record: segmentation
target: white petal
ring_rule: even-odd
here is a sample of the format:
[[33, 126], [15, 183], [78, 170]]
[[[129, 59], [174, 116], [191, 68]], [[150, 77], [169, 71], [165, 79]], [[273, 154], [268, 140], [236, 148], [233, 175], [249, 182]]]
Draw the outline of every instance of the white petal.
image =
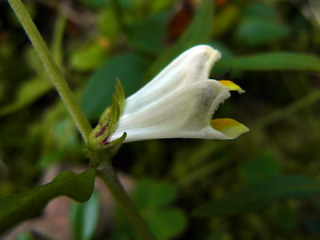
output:
[[199, 81], [207, 80], [209, 76], [211, 68], [216, 61], [220, 59], [221, 55], [218, 51], [206, 45], [199, 45], [190, 49], [183, 53], [172, 62], [145, 86], [127, 99], [124, 114], [130, 114], [134, 112], [148, 107], [158, 101], [162, 101], [162, 99], [184, 87]]
[[219, 105], [221, 103], [230, 96], [229, 90], [216, 80], [202, 80], [189, 85], [163, 97], [158, 101], [130, 114], [124, 114], [120, 119], [116, 132], [111, 136], [110, 141], [119, 138], [124, 132], [128, 133], [125, 142], [144, 140], [148, 139], [171, 138], [194, 138], [217, 139], [229, 139], [229, 137], [220, 132], [213, 129], [210, 124], [211, 119], [214, 112]]

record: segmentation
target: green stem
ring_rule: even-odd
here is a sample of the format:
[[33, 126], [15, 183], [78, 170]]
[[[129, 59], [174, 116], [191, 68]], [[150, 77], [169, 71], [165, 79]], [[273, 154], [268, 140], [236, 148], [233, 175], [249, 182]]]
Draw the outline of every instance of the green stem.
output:
[[142, 218], [137, 209], [128, 195], [120, 182], [114, 169], [109, 161], [105, 161], [102, 163], [101, 170], [100, 167], [98, 172], [97, 170], [97, 175], [101, 177], [114, 197], [120, 207], [126, 216], [137, 232], [143, 240], [155, 240], [155, 238]]
[[60, 95], [67, 108], [84, 139], [87, 144], [90, 136], [89, 135], [92, 130], [92, 128], [88, 120], [78, 104], [77, 100], [70, 89], [59, 68], [53, 59], [42, 37], [30, 16], [21, 0], [8, 0], [11, 7], [15, 13], [29, 38], [33, 45], [47, 72], [50, 78]]

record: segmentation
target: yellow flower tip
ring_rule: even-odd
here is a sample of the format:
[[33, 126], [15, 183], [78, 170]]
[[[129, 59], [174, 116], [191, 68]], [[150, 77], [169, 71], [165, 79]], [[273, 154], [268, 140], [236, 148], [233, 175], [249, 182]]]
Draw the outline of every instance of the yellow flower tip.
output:
[[240, 94], [245, 93], [245, 92], [240, 86], [229, 80], [220, 80], [219, 82], [226, 87], [231, 91], [236, 91]]
[[248, 132], [249, 130], [247, 127], [240, 123], [232, 119], [228, 118], [223, 118], [221, 119], [215, 119], [211, 120], [210, 125], [216, 130], [222, 133], [231, 139], [236, 138], [242, 134]]

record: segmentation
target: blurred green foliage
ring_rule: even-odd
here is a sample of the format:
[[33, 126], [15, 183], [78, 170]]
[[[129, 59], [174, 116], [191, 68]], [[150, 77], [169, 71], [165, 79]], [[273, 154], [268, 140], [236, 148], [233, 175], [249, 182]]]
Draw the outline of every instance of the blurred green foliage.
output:
[[95, 72], [89, 79], [82, 96], [82, 107], [89, 119], [98, 119], [103, 111], [107, 106], [111, 105], [112, 95], [116, 83], [116, 79], [119, 78], [123, 84], [126, 95], [130, 95], [138, 90], [141, 85], [140, 80], [143, 78], [147, 64], [146, 60], [142, 57], [138, 55], [134, 54], [124, 54], [118, 56], [111, 59]]
[[73, 239], [80, 240], [87, 240], [92, 239], [98, 224], [98, 222], [101, 210], [101, 202], [97, 193], [94, 191], [88, 201], [84, 203], [73, 203], [71, 210], [71, 221], [73, 233]]
[[[295, 1], [203, 0], [148, 1], [144, 0], [83, 0], [73, 1], [64, 17], [60, 1], [36, 1], [30, 0], [25, 2], [39, 29], [51, 47], [52, 53], [77, 96], [84, 110], [94, 125], [104, 108], [110, 104], [116, 78], [120, 77], [127, 97], [148, 81], [171, 60], [184, 50], [196, 44], [207, 43], [220, 50], [224, 56], [212, 70], [211, 77], [217, 79], [231, 79], [247, 91], [245, 95], [235, 94], [221, 106], [214, 117], [233, 117], [248, 126], [251, 132], [232, 141], [182, 140], [158, 140], [125, 144], [114, 160], [115, 167], [136, 179], [149, 179], [137, 181], [132, 197], [159, 239], [277, 239], [318, 239], [320, 232], [319, 174], [320, 164], [320, 121], [319, 106], [320, 94], [319, 61], [320, 39], [318, 16], [320, 12], [318, 1], [299, 0]], [[0, 21], [0, 198], [16, 193], [22, 193], [35, 186], [41, 176], [53, 165], [60, 165], [66, 168], [87, 164], [88, 160], [80, 136], [56, 93], [51, 86], [23, 31], [6, 2], [0, 1], [1, 14]], [[73, 220], [74, 231], [78, 239], [105, 239], [110, 237], [116, 239], [129, 239], [135, 236], [120, 213], [116, 213], [113, 228], [100, 230], [100, 235], [94, 235], [94, 223], [88, 234], [77, 230], [82, 224], [99, 215], [99, 204], [97, 199], [73, 210], [82, 217]], [[201, 208], [205, 218], [194, 217], [191, 212]], [[23, 239], [33, 239], [26, 235]], [[87, 212], [90, 207], [92, 215]]]
[[289, 28], [280, 21], [276, 13], [271, 6], [268, 6], [257, 3], [254, 3], [247, 6], [243, 9], [243, 14], [239, 24], [235, 32], [235, 37], [241, 44], [249, 46], [257, 46], [271, 43], [275, 41], [283, 39], [288, 36], [289, 32]]
[[[187, 223], [187, 219], [185, 213], [179, 208], [172, 205], [173, 201], [177, 199], [177, 190], [175, 186], [168, 182], [148, 179], [143, 179], [138, 182], [132, 194], [132, 199], [144, 219], [147, 223], [157, 239], [162, 240], [172, 239], [172, 238], [180, 235], [185, 230]], [[116, 217], [117, 215], [115, 229], [112, 239], [139, 239], [132, 227], [128, 223], [120, 210], [117, 210]]]

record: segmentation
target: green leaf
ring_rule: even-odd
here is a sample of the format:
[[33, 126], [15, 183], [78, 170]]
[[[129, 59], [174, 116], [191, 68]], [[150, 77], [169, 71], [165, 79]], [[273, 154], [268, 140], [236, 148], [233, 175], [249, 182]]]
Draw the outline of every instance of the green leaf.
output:
[[104, 36], [111, 40], [115, 40], [118, 35], [119, 34], [121, 29], [120, 24], [117, 18], [117, 15], [113, 8], [109, 8], [111, 7], [104, 9], [99, 13], [97, 17], [97, 22], [99, 30], [100, 33]]
[[152, 214], [148, 214], [146, 218], [147, 223], [151, 226], [150, 227], [151, 231], [155, 234], [157, 240], [168, 240], [173, 238], [177, 236], [182, 233], [185, 229], [187, 224], [187, 221], [186, 216], [182, 210], [177, 208], [164, 208]]
[[58, 196], [63, 195], [67, 196], [77, 201], [82, 202], [87, 201], [90, 197], [93, 190], [95, 177], [95, 173], [93, 169], [90, 169], [80, 174], [76, 174], [70, 171], [65, 171], [60, 174], [51, 182], [45, 185], [37, 187], [23, 194], [15, 195], [10, 196], [0, 201], [0, 234], [22, 221], [27, 219], [39, 213], [46, 205], [50, 200]]
[[280, 165], [278, 161], [277, 162], [273, 154], [269, 152], [264, 152], [257, 158], [248, 160], [242, 165], [241, 170], [243, 176], [246, 183], [248, 184], [252, 184], [254, 183], [263, 181], [280, 175]]
[[[230, 48], [221, 42], [216, 41], [212, 41], [208, 44], [212, 47], [220, 52], [222, 56], [222, 58], [229, 58], [234, 57], [234, 54]], [[216, 62], [215, 65], [217, 64]]]
[[[17, 88], [16, 96], [15, 100], [11, 103], [0, 108], [0, 116], [2, 116], [10, 114], [20, 110], [31, 104], [44, 95], [52, 88], [51, 82], [47, 80], [47, 76], [44, 70], [40, 60], [37, 56], [35, 51], [33, 48], [29, 48], [26, 55], [27, 61], [31, 69], [36, 72], [37, 76], [29, 79]], [[60, 13], [58, 17], [54, 28], [54, 32], [52, 42], [52, 53], [55, 61], [56, 61], [59, 67], [62, 63], [63, 54], [62, 47], [63, 35], [65, 27], [65, 18], [64, 13]]]
[[271, 53], [264, 53], [247, 56], [231, 57], [223, 58], [215, 64], [215, 68], [227, 68], [235, 70], [260, 71], [290, 70], [301, 71], [307, 71], [320, 72], [320, 59], [314, 55], [308, 54], [299, 53], [281, 52], [273, 52]]
[[54, 59], [59, 67], [61, 67], [63, 63], [63, 42], [65, 29], [66, 23], [66, 15], [65, 11], [59, 11], [59, 14], [56, 21], [54, 29], [52, 42], [51, 47], [52, 54]]
[[13, 102], [0, 108], [0, 116], [2, 116], [13, 113], [24, 108], [32, 103], [36, 100], [43, 96], [45, 94], [52, 88], [52, 84], [45, 79], [41, 78], [36, 78], [28, 80], [23, 84], [23, 85], [18, 88], [18, 90], [16, 98]]
[[128, 26], [127, 33], [128, 40], [131, 45], [137, 49], [147, 53], [154, 54], [159, 54], [163, 49], [162, 43], [164, 42], [165, 38], [165, 14], [158, 14], [145, 21], [133, 24], [130, 26]]
[[299, 223], [299, 213], [296, 209], [282, 203], [277, 203], [279, 204], [273, 204], [271, 208], [266, 212], [266, 217], [269, 221], [269, 219], [278, 226], [285, 230], [289, 230], [294, 231], [298, 225]]
[[71, 211], [71, 219], [73, 235], [73, 239], [80, 240], [87, 240], [92, 239], [94, 234], [97, 227], [98, 222], [100, 214], [100, 207], [101, 209], [100, 200], [98, 194], [94, 191], [91, 196], [91, 197], [87, 202], [83, 203], [73, 203]]
[[277, 18], [276, 12], [270, 7], [266, 5], [257, 3], [254, 3], [247, 6], [244, 10], [244, 16], [240, 22], [238, 27], [235, 32], [235, 35], [238, 41], [248, 46], [256, 46], [264, 44], [270, 44], [271, 41], [275, 41], [280, 40], [288, 36], [289, 32], [289, 28], [285, 25], [280, 22]]
[[245, 7], [243, 11], [244, 17], [251, 18], [266, 19], [271, 20], [276, 19], [277, 17], [276, 13], [273, 8], [268, 5], [261, 3], [253, 2], [255, 3], [251, 3]]
[[209, 42], [211, 33], [211, 28], [213, 13], [213, 1], [209, 0], [202, 0], [198, 8], [195, 16], [193, 20], [185, 32], [179, 40], [168, 49], [161, 54], [161, 55], [155, 62], [151, 67], [147, 75], [147, 82], [153, 77], [170, 62], [176, 57], [183, 52], [188, 49], [196, 45], [200, 44], [204, 44]]
[[100, 8], [105, 7], [109, 4], [107, 3], [111, 1], [107, 0], [79, 0], [83, 3], [89, 6], [89, 7]]
[[[165, 240], [174, 239], [184, 231], [187, 225], [187, 219], [185, 214], [181, 209], [176, 207], [172, 204], [176, 197], [177, 191], [176, 187], [168, 182], [149, 179], [145, 179], [138, 182], [132, 194], [132, 199], [144, 219], [157, 239], [160, 240]], [[117, 211], [117, 221], [114, 239], [138, 239], [131, 225], [130, 226], [121, 212]]]
[[249, 46], [255, 46], [263, 44], [270, 44], [271, 41], [276, 41], [287, 37], [289, 33], [289, 29], [284, 25], [276, 21], [271, 21], [263, 19], [246, 19], [242, 21], [239, 27], [236, 31], [236, 38], [243, 43]]
[[73, 68], [83, 71], [87, 71], [96, 69], [102, 65], [105, 61], [107, 57], [107, 55], [105, 49], [100, 45], [96, 42], [94, 42], [82, 48], [75, 51], [74, 51], [71, 57], [71, 61]]
[[134, 54], [123, 54], [115, 57], [106, 62], [89, 80], [87, 86], [85, 87], [83, 95], [81, 99], [82, 107], [88, 118], [93, 120], [98, 118], [106, 108], [108, 106], [111, 104], [112, 96], [117, 77], [119, 78], [124, 86], [124, 90], [127, 95], [130, 95], [136, 91], [141, 85], [142, 79], [144, 75], [147, 64], [146, 60], [142, 57], [138, 55]]
[[214, 14], [212, 31], [213, 39], [216, 39], [220, 37], [226, 33], [233, 30], [235, 25], [236, 24], [237, 24], [239, 20], [240, 10], [237, 6], [234, 6], [230, 4], [227, 5], [229, 6], [227, 6], [222, 9], [216, 14], [215, 15]]
[[[144, 179], [146, 180], [141, 180], [137, 186], [136, 187], [134, 191], [133, 197], [137, 206], [142, 208], [155, 207], [171, 203], [176, 197], [176, 190], [175, 186], [167, 182], [158, 182], [148, 179]], [[144, 193], [148, 193], [147, 195]]]
[[197, 217], [208, 217], [213, 215], [217, 216], [228, 215], [255, 210], [264, 207], [277, 200], [285, 198], [290, 198], [299, 199], [311, 197], [320, 194], [320, 187], [318, 182], [310, 178], [303, 176], [282, 176], [255, 184], [249, 185], [231, 193], [220, 199], [208, 202], [199, 206], [193, 210], [193, 215]]
[[42, 140], [38, 139], [42, 143], [41, 146], [42, 154], [38, 161], [38, 166], [43, 169], [48, 167], [50, 165], [57, 164], [63, 160], [67, 160], [71, 155], [73, 158], [77, 158], [77, 156], [83, 156], [83, 145], [79, 142], [78, 133], [75, 125], [71, 118], [63, 117], [64, 113], [57, 113], [57, 106], [53, 106], [50, 110], [51, 119], [48, 119], [49, 116], [45, 116], [44, 118], [41, 118], [41, 122], [35, 122], [36, 126], [33, 126], [31, 132], [35, 132], [34, 128], [38, 128], [38, 131], [41, 132], [45, 131], [46, 133]]
[[29, 233], [24, 233], [19, 235], [15, 240], [35, 240], [35, 239], [32, 234], [28, 232]]
[[39, 160], [38, 166], [42, 169], [46, 169], [48, 167], [58, 163], [62, 161], [66, 155], [66, 151], [60, 150], [61, 151], [57, 150], [55, 151], [51, 151], [47, 153], [43, 153]]
[[159, 240], [168, 240], [173, 238], [177, 236], [183, 232], [187, 224], [187, 220], [184, 212], [180, 209], [170, 204], [175, 200], [177, 191], [175, 186], [168, 182], [162, 181], [157, 181], [149, 179], [140, 181], [133, 193], [132, 198], [134, 202], [138, 208], [142, 216], [146, 221], [150, 227], [155, 236]]

